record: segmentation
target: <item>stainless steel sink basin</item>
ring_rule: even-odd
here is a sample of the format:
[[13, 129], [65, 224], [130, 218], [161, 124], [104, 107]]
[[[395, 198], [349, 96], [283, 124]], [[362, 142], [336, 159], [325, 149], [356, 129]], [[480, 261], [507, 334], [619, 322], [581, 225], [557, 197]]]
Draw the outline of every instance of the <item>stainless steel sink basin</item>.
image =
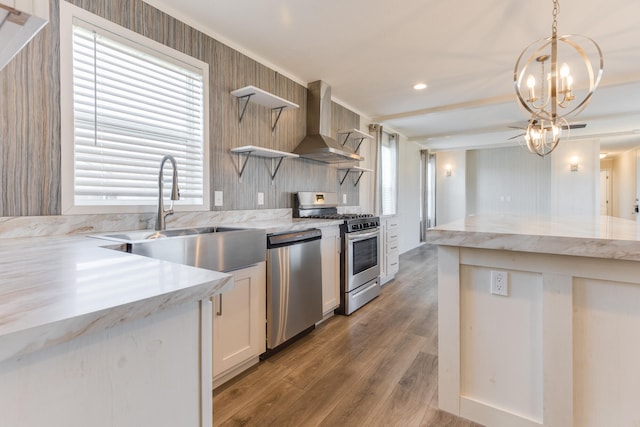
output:
[[132, 243], [143, 242], [149, 240], [154, 240], [162, 238], [206, 234], [229, 231], [244, 230], [239, 228], [223, 227], [193, 227], [195, 228], [173, 229], [156, 231], [154, 230], [145, 230], [129, 231], [120, 233], [90, 236], [93, 237], [124, 243]]
[[137, 231], [132, 233], [116, 234], [101, 236], [94, 236], [122, 243], [110, 248], [148, 257], [223, 272], [239, 269], [264, 261], [266, 257], [266, 234], [265, 230], [243, 229], [224, 227], [207, 227], [175, 230], [168, 230], [155, 232], [148, 230]]

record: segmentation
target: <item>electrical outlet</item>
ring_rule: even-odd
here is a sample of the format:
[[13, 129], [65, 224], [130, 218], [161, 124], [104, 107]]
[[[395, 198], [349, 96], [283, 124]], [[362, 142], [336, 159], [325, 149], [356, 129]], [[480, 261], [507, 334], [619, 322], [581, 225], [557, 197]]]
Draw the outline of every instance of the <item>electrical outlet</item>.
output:
[[496, 295], [504, 296], [508, 296], [508, 273], [503, 271], [491, 271], [491, 280], [490, 293]]
[[221, 191], [215, 191], [214, 194], [214, 205], [217, 206], [223, 206], [223, 192]]
[[264, 193], [260, 192], [258, 192], [257, 203], [259, 205], [263, 205], [264, 203]]
[[347, 194], [345, 193], [343, 193], [343, 198], [342, 203], [345, 204], [347, 203]]

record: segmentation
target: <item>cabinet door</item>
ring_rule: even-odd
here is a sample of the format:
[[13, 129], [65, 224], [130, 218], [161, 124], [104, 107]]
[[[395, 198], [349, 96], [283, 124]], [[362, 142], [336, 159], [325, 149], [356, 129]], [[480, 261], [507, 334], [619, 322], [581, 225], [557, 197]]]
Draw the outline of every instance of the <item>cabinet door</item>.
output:
[[381, 262], [381, 283], [383, 284], [393, 279], [399, 268], [399, 254], [398, 241], [399, 225], [396, 217], [389, 217], [381, 220], [381, 253], [382, 257]]
[[389, 276], [395, 275], [399, 269], [399, 249], [398, 245], [399, 243], [398, 230], [399, 232], [397, 218], [387, 221], [387, 231], [386, 235], [387, 251], [386, 255], [387, 257], [386, 274]]
[[340, 236], [338, 226], [332, 228], [322, 229], [323, 236], [321, 241], [322, 261], [322, 276], [323, 298], [323, 314], [325, 315], [329, 313], [340, 305]]
[[266, 276], [265, 263], [263, 262], [248, 268], [231, 272], [234, 278], [234, 288], [214, 298], [213, 311], [213, 377], [215, 378], [262, 354], [266, 349]]

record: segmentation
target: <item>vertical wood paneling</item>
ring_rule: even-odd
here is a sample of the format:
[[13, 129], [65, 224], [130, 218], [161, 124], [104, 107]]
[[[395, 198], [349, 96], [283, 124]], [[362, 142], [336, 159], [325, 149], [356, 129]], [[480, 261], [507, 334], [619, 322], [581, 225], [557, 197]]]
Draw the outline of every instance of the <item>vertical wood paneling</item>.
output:
[[[241, 180], [238, 174], [243, 159], [229, 152], [230, 148], [251, 144], [283, 151], [292, 151], [306, 134], [306, 88], [139, 0], [69, 0], [73, 4], [140, 34], [208, 63], [210, 67], [209, 153], [211, 173], [211, 201], [214, 191], [224, 191], [224, 205], [211, 210], [225, 210], [291, 207], [291, 193], [297, 191], [330, 191], [348, 194], [349, 205], [358, 205], [358, 189], [350, 176], [340, 188], [335, 166], [303, 159], [285, 159], [274, 181], [269, 177], [274, 167], [270, 159], [250, 158]], [[0, 119], [2, 139], [0, 143], [0, 216], [45, 215], [60, 215], [60, 149], [59, 0], [50, 0], [51, 22], [0, 74]], [[267, 108], [253, 104], [249, 105], [242, 123], [238, 123], [239, 103], [229, 92], [247, 85], [254, 85], [298, 104], [301, 108], [283, 112], [275, 132], [271, 131], [272, 114]], [[359, 128], [359, 116], [334, 102], [332, 106], [334, 138], [339, 128]], [[257, 192], [264, 192], [265, 204], [257, 206]]]
[[60, 213], [60, 148], [59, 49], [58, 10], [56, 1], [50, 12], [51, 21], [0, 73], [1, 103], [0, 112], [0, 155], [0, 168], [2, 184], [0, 192], [0, 214], [5, 216], [42, 215], [56, 214]]
[[[360, 118], [358, 114], [354, 113], [342, 106], [336, 103], [332, 103], [332, 134], [341, 144], [345, 138], [338, 138], [337, 134], [339, 130], [352, 129], [359, 129], [360, 125]], [[340, 187], [340, 181], [344, 173], [341, 171], [336, 173], [335, 184], [338, 188], [340, 202], [342, 202], [342, 194], [347, 194], [347, 205], [351, 206], [359, 204], [359, 186], [355, 186], [354, 183], [358, 176], [356, 173], [350, 173]], [[351, 140], [345, 144], [355, 150], [357, 146], [356, 141]]]

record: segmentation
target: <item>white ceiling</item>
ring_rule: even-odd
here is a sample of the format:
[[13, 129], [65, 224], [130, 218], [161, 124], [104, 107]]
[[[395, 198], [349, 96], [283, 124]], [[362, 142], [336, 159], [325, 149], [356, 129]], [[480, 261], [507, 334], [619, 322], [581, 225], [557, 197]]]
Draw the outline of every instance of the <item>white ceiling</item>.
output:
[[[524, 126], [528, 118], [516, 105], [512, 79], [515, 61], [522, 50], [533, 41], [550, 36], [552, 0], [347, 0], [144, 0], [149, 3], [303, 84], [320, 79], [331, 85], [334, 99], [377, 122], [381, 123], [428, 147], [440, 149], [517, 144], [511, 137], [521, 132], [508, 126]], [[602, 151], [617, 152], [640, 143], [640, 110], [640, 0], [562, 0], [558, 23], [559, 34], [583, 34], [596, 40], [604, 53], [605, 69], [600, 89], [595, 93], [590, 105], [570, 123], [587, 122], [586, 129], [572, 131], [570, 138], [600, 138]], [[418, 93], [411, 86], [423, 81], [430, 87]]]

